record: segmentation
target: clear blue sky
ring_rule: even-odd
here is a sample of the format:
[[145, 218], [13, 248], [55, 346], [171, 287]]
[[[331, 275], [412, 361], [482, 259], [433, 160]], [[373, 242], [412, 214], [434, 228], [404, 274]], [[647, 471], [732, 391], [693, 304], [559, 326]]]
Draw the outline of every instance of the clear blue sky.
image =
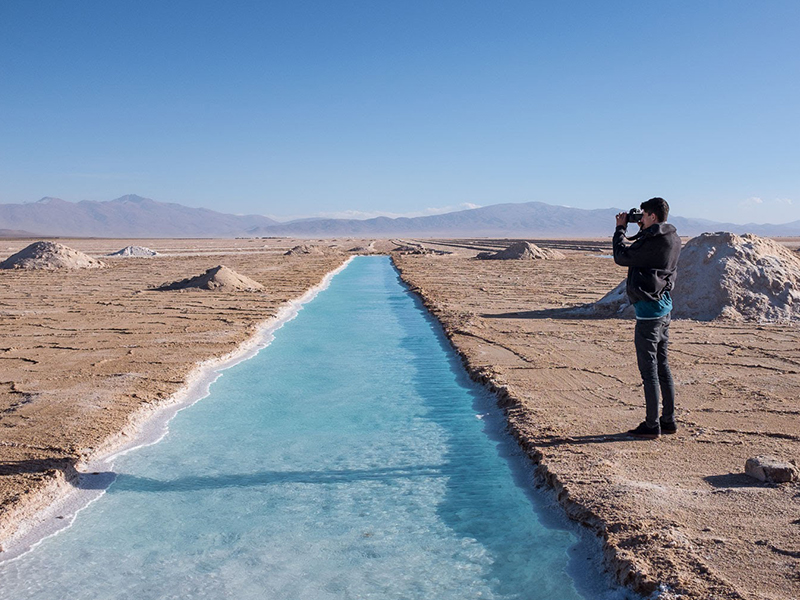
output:
[[48, 195], [70, 200], [107, 200], [129, 193], [228, 212], [266, 214], [280, 217], [325, 214], [421, 214], [452, 207], [536, 200], [585, 208], [630, 207], [656, 194], [668, 198], [674, 214], [738, 222], [783, 222], [800, 219], [800, 7], [799, 1], [574, 1], [298, 0], [249, 2], [1, 0], [0, 5], [0, 203], [33, 201]]

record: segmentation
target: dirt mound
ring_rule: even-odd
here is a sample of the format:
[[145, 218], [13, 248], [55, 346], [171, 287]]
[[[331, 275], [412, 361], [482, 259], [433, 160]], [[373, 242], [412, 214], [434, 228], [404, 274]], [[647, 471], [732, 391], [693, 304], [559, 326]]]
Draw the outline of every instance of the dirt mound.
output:
[[321, 255], [325, 253], [324, 249], [319, 246], [315, 245], [302, 244], [294, 247], [283, 254], [289, 256], [317, 255]]
[[32, 244], [0, 263], [0, 268], [5, 269], [46, 270], [69, 269], [100, 268], [105, 267], [104, 263], [78, 251], [58, 243], [46, 241], [40, 241]]
[[107, 256], [112, 257], [150, 257], [158, 255], [158, 253], [150, 248], [139, 246], [128, 246], [118, 251], [107, 255]]
[[[751, 321], [789, 321], [800, 320], [800, 257], [777, 242], [750, 234], [741, 236], [728, 232], [704, 233], [692, 239], [682, 249], [675, 288], [672, 293], [674, 304], [673, 316], [705, 321], [724, 319]], [[625, 281], [592, 306], [590, 312], [600, 316], [623, 315], [632, 310], [625, 294]]]
[[347, 252], [361, 254], [369, 254], [375, 252], [375, 247], [376, 241], [372, 240], [366, 245], [358, 245], [351, 248], [347, 250]]
[[[420, 243], [401, 240], [392, 240], [397, 246], [391, 251], [402, 254], [423, 255], [450, 255], [452, 252], [440, 250], [428, 247]], [[370, 246], [374, 247], [374, 241]]]
[[203, 274], [195, 277], [164, 284], [155, 289], [162, 291], [192, 289], [257, 292], [264, 291], [264, 286], [253, 280], [236, 272], [225, 266], [220, 265], [208, 270]]
[[525, 260], [534, 259], [538, 260], [555, 259], [561, 259], [565, 258], [564, 254], [556, 250], [541, 248], [535, 245], [525, 241], [511, 243], [509, 247], [504, 250], [495, 253], [489, 252], [483, 252], [477, 255], [477, 259], [488, 260]]

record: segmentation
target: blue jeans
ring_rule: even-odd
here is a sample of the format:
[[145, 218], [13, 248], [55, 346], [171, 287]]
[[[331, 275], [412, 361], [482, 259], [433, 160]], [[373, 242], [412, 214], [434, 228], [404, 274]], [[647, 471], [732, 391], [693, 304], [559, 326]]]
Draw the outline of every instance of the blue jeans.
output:
[[669, 326], [671, 321], [670, 314], [657, 319], [647, 320], [641, 320], [637, 319], [635, 329], [635, 344], [638, 366], [643, 382], [646, 407], [646, 422], [649, 427], [655, 427], [659, 425], [659, 400], [662, 400], [661, 421], [668, 423], [674, 422], [675, 398], [674, 384], [668, 363]]

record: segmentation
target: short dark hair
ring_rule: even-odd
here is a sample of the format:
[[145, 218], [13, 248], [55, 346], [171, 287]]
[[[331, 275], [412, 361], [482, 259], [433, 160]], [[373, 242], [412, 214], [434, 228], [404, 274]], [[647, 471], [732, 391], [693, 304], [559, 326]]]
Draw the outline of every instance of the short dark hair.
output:
[[655, 215], [659, 223], [667, 221], [669, 210], [669, 205], [663, 198], [655, 197], [641, 203], [640, 207], [642, 211]]

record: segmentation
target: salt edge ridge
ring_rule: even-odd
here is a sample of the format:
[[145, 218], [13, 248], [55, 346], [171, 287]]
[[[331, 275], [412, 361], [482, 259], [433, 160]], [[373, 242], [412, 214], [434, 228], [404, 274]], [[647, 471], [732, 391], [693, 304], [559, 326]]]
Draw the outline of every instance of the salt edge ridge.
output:
[[[78, 483], [64, 481], [60, 486], [63, 494], [43, 509], [24, 519], [17, 532], [4, 541], [0, 555], [0, 565], [16, 560], [33, 550], [44, 541], [70, 528], [80, 512], [103, 496], [116, 477], [113, 471], [114, 460], [134, 450], [158, 443], [168, 434], [170, 421], [181, 411], [209, 396], [211, 386], [226, 370], [254, 356], [274, 340], [274, 333], [298, 315], [301, 309], [321, 292], [328, 288], [333, 277], [345, 269], [355, 257], [351, 256], [340, 266], [326, 274], [318, 285], [312, 287], [297, 299], [290, 300], [278, 309], [276, 314], [260, 324], [257, 331], [234, 350], [226, 355], [198, 362], [190, 373], [181, 389], [153, 408], [144, 407], [132, 414], [125, 428], [102, 443], [80, 467]], [[84, 485], [94, 480], [102, 484], [100, 490]]]

